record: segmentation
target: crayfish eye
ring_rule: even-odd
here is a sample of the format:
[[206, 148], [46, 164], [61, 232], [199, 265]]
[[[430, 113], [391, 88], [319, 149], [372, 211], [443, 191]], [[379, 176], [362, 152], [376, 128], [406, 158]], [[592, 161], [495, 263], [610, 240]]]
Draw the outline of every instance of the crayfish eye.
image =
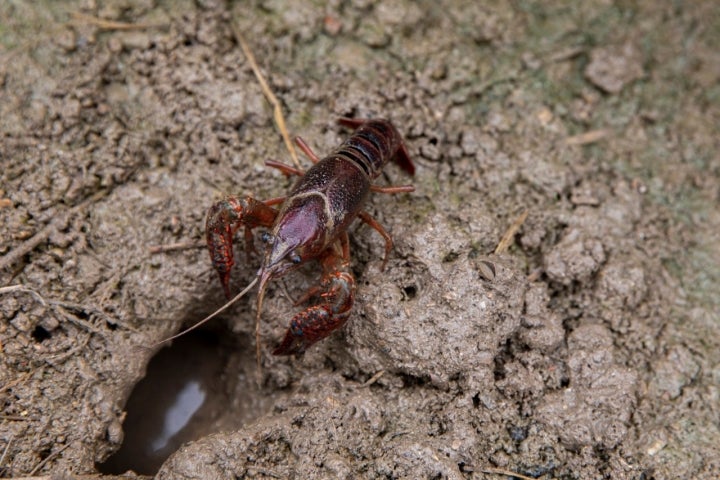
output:
[[268, 232], [262, 232], [261, 236], [260, 237], [262, 242], [265, 243], [269, 243], [272, 241], [273, 235]]
[[301, 257], [295, 252], [294, 252], [289, 255], [289, 259], [292, 263], [297, 264], [301, 263]]

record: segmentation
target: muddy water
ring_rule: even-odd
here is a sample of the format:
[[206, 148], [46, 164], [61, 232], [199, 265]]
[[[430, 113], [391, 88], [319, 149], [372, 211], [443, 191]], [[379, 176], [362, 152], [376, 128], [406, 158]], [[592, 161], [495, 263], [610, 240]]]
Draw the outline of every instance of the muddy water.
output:
[[131, 470], [141, 474], [154, 474], [169, 455], [183, 444], [214, 432], [238, 428], [265, 413], [270, 404], [258, 396], [251, 369], [247, 373], [244, 368], [254, 363], [243, 347], [223, 341], [214, 333], [202, 331], [181, 337], [171, 346], [160, 351], [150, 362], [146, 376], [133, 391], [126, 407], [127, 416], [123, 425], [125, 436], [121, 449], [99, 467], [104, 474], [119, 474]]

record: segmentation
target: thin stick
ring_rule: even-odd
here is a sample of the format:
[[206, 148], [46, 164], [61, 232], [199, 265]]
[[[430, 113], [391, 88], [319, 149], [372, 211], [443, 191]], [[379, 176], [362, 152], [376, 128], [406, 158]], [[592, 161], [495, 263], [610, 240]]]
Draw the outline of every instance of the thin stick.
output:
[[52, 453], [37, 465], [29, 474], [31, 477], [52, 459], [56, 457], [65, 450], [72, 445], [69, 443], [64, 446], [58, 450]]
[[83, 328], [104, 338], [107, 338], [107, 334], [103, 331], [96, 327], [91, 323], [87, 321], [83, 320], [76, 316], [72, 314], [65, 308], [61, 308], [57, 310], [66, 320], [75, 325]]
[[149, 346], [155, 347], [177, 338], [197, 328], [227, 309], [249, 291], [258, 281], [258, 277], [256, 277], [246, 288], [218, 309], [197, 323], [175, 335], [153, 344]]
[[599, 129], [590, 131], [580, 134], [569, 137], [565, 139], [565, 145], [585, 145], [597, 142], [609, 136], [612, 133], [606, 129]]
[[275, 478], [284, 478], [275, 472], [257, 467], [249, 467], [248, 470], [263, 474], [263, 475]]
[[106, 337], [105, 333], [90, 323], [75, 316], [69, 313], [69, 310], [75, 310], [94, 313], [105, 317], [105, 320], [115, 323], [113, 319], [97, 308], [91, 308], [83, 305], [59, 301], [51, 299], [47, 300], [40, 294], [34, 290], [21, 284], [18, 284], [0, 288], [0, 294], [15, 292], [29, 293], [40, 303], [45, 307], [49, 307], [63, 316], [66, 320], [101, 336]]
[[16, 415], [0, 415], [0, 420], [21, 421], [28, 421], [29, 419], [28, 417], [24, 417]]
[[256, 77], [267, 100], [272, 104], [274, 119], [286, 146], [291, 156], [293, 162], [298, 169], [302, 170], [297, 154], [288, 134], [280, 103], [269, 87], [259, 68], [256, 60], [252, 52], [241, 33], [237, 25], [233, 23], [232, 27], [234, 34], [244, 53]]
[[518, 473], [503, 469], [498, 468], [494, 468], [485, 468], [481, 470], [483, 473], [500, 475], [504, 475], [518, 478], [522, 480], [538, 480], [535, 478], [526, 476]]
[[54, 307], [58, 307], [66, 311], [73, 310], [89, 314], [94, 314], [104, 321], [113, 325], [118, 325], [126, 329], [135, 333], [139, 333], [138, 330], [122, 321], [107, 314], [99, 307], [91, 305], [85, 305], [72, 302], [58, 301], [59, 300], [47, 299], [48, 304]]
[[369, 379], [363, 384], [362, 383], [362, 387], [368, 387], [373, 384], [381, 377], [385, 374], [385, 370], [380, 370]]
[[498, 255], [503, 253], [507, 250], [514, 240], [516, 234], [522, 225], [525, 221], [528, 215], [528, 210], [524, 210], [516, 219], [508, 229], [503, 236], [498, 244], [494, 253]]
[[4, 287], [0, 287], [0, 294], [15, 292], [17, 291], [31, 294], [40, 303], [44, 306], [47, 306], [47, 303], [43, 297], [39, 293], [34, 290], [27, 287], [21, 284], [17, 284]]
[[10, 437], [2, 455], [0, 458], [0, 467], [2, 467], [8, 452], [13, 441], [15, 436], [14, 432]]
[[151, 254], [156, 254], [169, 252], [173, 251], [177, 251], [193, 249], [198, 248], [204, 248], [207, 243], [200, 241], [196, 242], [180, 242], [158, 245], [151, 245], [148, 249]]
[[53, 220], [32, 237], [0, 259], [0, 270], [4, 269], [8, 266], [13, 264], [28, 253], [35, 249], [38, 245], [47, 240], [61, 222], [57, 220], [61, 218], [64, 220], [69, 217], [69, 214], [63, 215], [62, 214]]
[[39, 369], [35, 369], [22, 374], [15, 379], [0, 387], [0, 393], [4, 393], [7, 390], [21, 384], [31, 377]]
[[77, 213], [88, 205], [98, 200], [107, 194], [107, 191], [101, 190], [73, 207], [56, 215], [48, 224], [32, 237], [0, 259], [0, 271], [13, 264], [32, 251], [39, 245], [50, 237], [60, 225], [67, 223], [73, 215]]
[[162, 24], [134, 23], [131, 23], [112, 21], [99, 18], [79, 12], [72, 12], [73, 21], [70, 23], [77, 24], [90, 24], [104, 30], [125, 30], [146, 29], [166, 26]]

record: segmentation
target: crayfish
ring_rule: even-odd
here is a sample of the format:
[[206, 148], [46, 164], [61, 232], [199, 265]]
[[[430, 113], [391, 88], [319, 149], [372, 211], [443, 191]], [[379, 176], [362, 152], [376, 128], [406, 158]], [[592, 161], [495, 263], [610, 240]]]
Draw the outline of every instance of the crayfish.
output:
[[354, 302], [356, 286], [350, 267], [348, 228], [356, 217], [376, 230], [385, 240], [384, 270], [393, 242], [386, 230], [363, 209], [370, 192], [397, 193], [415, 191], [412, 185], [382, 187], [372, 184], [388, 161], [393, 160], [412, 176], [415, 168], [399, 133], [391, 123], [385, 120], [365, 120], [341, 118], [339, 124], [357, 129], [341, 146], [321, 160], [299, 136], [294, 141], [314, 164], [307, 172], [275, 161], [267, 161], [266, 165], [277, 169], [287, 175], [296, 175], [300, 177], [287, 196], [260, 201], [250, 196], [227, 196], [209, 208], [206, 226], [207, 243], [213, 267], [217, 272], [226, 296], [230, 298], [230, 273], [234, 263], [233, 238], [237, 230], [243, 228], [248, 255], [253, 249], [253, 228], [260, 227], [271, 229], [260, 236], [265, 245], [261, 266], [254, 280], [238, 297], [259, 281], [257, 300], [256, 337], [258, 364], [260, 359], [259, 322], [265, 290], [269, 280], [283, 276], [311, 260], [318, 260], [322, 268], [322, 280], [302, 297], [298, 304], [315, 297], [320, 302], [298, 313], [293, 317], [282, 341], [273, 351], [274, 355], [301, 354], [309, 347], [343, 325], [349, 316]]

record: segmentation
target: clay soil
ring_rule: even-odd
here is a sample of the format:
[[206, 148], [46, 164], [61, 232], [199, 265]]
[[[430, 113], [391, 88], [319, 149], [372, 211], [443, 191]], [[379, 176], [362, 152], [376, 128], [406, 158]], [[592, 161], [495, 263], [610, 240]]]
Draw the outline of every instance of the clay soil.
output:
[[[415, 184], [413, 194], [375, 195], [366, 209], [391, 232], [396, 244], [384, 272], [382, 237], [361, 223], [351, 227], [352, 266], [359, 287], [349, 324], [298, 359], [270, 355], [296, 310], [284, 292], [297, 297], [320, 277], [313, 264], [269, 288], [262, 317], [262, 379], [254, 386], [254, 295], [242, 300], [209, 326], [234, 345], [223, 374], [231, 419], [215, 416], [212, 430], [177, 449], [157, 472], [157, 478], [384, 478], [496, 479], [502, 470], [532, 478], [593, 479], [720, 478], [720, 87], [720, 9], [716, 1], [565, 2], [389, 1], [247, 1], [80, 0], [0, 3], [0, 476], [98, 475], [106, 459], [124, 444], [127, 399], [160, 347], [151, 345], [213, 312], [225, 300], [203, 244], [205, 212], [225, 193], [282, 196], [295, 180], [263, 165], [267, 159], [291, 162], [262, 91], [233, 34], [233, 24], [245, 36], [280, 103], [291, 135], [300, 135], [322, 156], [350, 133], [335, 123], [340, 116], [389, 118], [402, 133], [418, 169], [413, 179], [390, 164], [378, 184]], [[251, 280], [260, 263], [239, 245], [232, 290], [237, 291]], [[494, 253], [503, 235], [524, 212], [528, 214], [506, 251]], [[155, 253], [150, 247], [180, 243], [184, 248]]]

